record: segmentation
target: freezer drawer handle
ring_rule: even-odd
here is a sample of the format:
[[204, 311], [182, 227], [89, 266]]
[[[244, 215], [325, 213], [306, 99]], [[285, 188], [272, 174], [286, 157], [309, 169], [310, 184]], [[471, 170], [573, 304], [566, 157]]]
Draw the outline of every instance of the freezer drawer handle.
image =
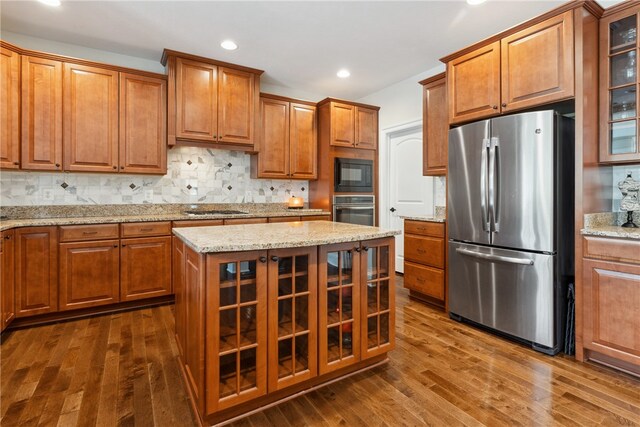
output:
[[502, 262], [514, 264], [525, 265], [534, 265], [534, 261], [530, 259], [524, 259], [488, 254], [486, 254], [472, 251], [460, 248], [456, 248], [456, 252], [462, 255], [464, 255], [492, 261]]

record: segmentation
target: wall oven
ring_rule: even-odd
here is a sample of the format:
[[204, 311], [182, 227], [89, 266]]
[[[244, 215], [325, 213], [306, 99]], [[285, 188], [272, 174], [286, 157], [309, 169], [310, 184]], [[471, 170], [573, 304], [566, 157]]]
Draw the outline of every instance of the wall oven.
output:
[[335, 195], [333, 201], [333, 218], [335, 222], [349, 223], [362, 225], [375, 226], [375, 196], [369, 195]]
[[334, 179], [334, 191], [337, 193], [372, 193], [374, 184], [374, 164], [373, 160], [342, 158], [335, 158]]

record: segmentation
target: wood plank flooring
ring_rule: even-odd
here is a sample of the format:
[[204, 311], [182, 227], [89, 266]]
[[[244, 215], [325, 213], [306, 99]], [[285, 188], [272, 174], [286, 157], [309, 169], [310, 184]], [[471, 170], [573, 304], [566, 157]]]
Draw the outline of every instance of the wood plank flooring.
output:
[[[444, 313], [408, 299], [406, 290], [402, 289], [402, 277], [398, 277], [397, 304], [397, 349], [391, 353], [389, 364], [354, 376], [234, 423], [239, 426], [434, 426], [547, 426], [640, 425], [640, 380], [597, 365], [576, 363], [570, 356], [551, 357], [451, 320]], [[172, 306], [164, 306], [15, 331], [4, 335], [1, 347], [0, 426], [196, 426], [175, 359], [177, 351], [173, 335], [174, 322]]]

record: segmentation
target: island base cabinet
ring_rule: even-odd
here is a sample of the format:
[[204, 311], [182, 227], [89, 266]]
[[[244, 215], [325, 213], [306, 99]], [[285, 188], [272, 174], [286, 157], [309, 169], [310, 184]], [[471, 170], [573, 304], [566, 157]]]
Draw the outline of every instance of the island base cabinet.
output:
[[[182, 363], [185, 378], [193, 398], [200, 413], [204, 413], [205, 401], [204, 377], [205, 373], [205, 341], [204, 337], [205, 325], [205, 270], [204, 255], [198, 253], [183, 244], [184, 268], [182, 295], [180, 306], [181, 318], [176, 318], [176, 330], [184, 334], [181, 341], [183, 345]], [[181, 319], [185, 322], [179, 329], [178, 325]]]
[[171, 236], [164, 237], [149, 237], [133, 239], [123, 239], [121, 247], [121, 301], [126, 301], [167, 295], [171, 294]]

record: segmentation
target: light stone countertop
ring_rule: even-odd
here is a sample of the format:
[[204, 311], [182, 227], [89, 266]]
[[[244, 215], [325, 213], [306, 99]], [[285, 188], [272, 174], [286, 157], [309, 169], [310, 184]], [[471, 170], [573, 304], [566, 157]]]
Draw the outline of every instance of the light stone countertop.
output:
[[156, 213], [129, 215], [91, 216], [79, 216], [40, 218], [8, 219], [0, 221], [0, 231], [21, 227], [42, 226], [74, 225], [135, 222], [170, 221], [191, 220], [231, 219], [236, 218], [253, 218], [276, 217], [299, 216], [330, 215], [330, 214], [319, 209], [304, 209], [300, 210], [283, 210], [273, 211], [251, 212], [244, 214], [227, 214], [205, 215], [190, 216], [181, 212], [167, 213]]
[[402, 216], [400, 217], [406, 220], [420, 221], [427, 222], [435, 222], [442, 223], [446, 222], [446, 218], [441, 216], [427, 215], [423, 216]]
[[180, 238], [190, 247], [200, 253], [229, 252], [313, 246], [346, 242], [362, 241], [399, 235], [400, 230], [390, 230], [374, 227], [325, 221], [310, 221], [306, 222], [260, 224], [235, 225], [220, 227], [202, 227], [174, 228], [173, 233]]
[[587, 228], [581, 230], [581, 234], [591, 236], [605, 237], [640, 240], [640, 228], [624, 228], [619, 226], [605, 225], [600, 225]]

